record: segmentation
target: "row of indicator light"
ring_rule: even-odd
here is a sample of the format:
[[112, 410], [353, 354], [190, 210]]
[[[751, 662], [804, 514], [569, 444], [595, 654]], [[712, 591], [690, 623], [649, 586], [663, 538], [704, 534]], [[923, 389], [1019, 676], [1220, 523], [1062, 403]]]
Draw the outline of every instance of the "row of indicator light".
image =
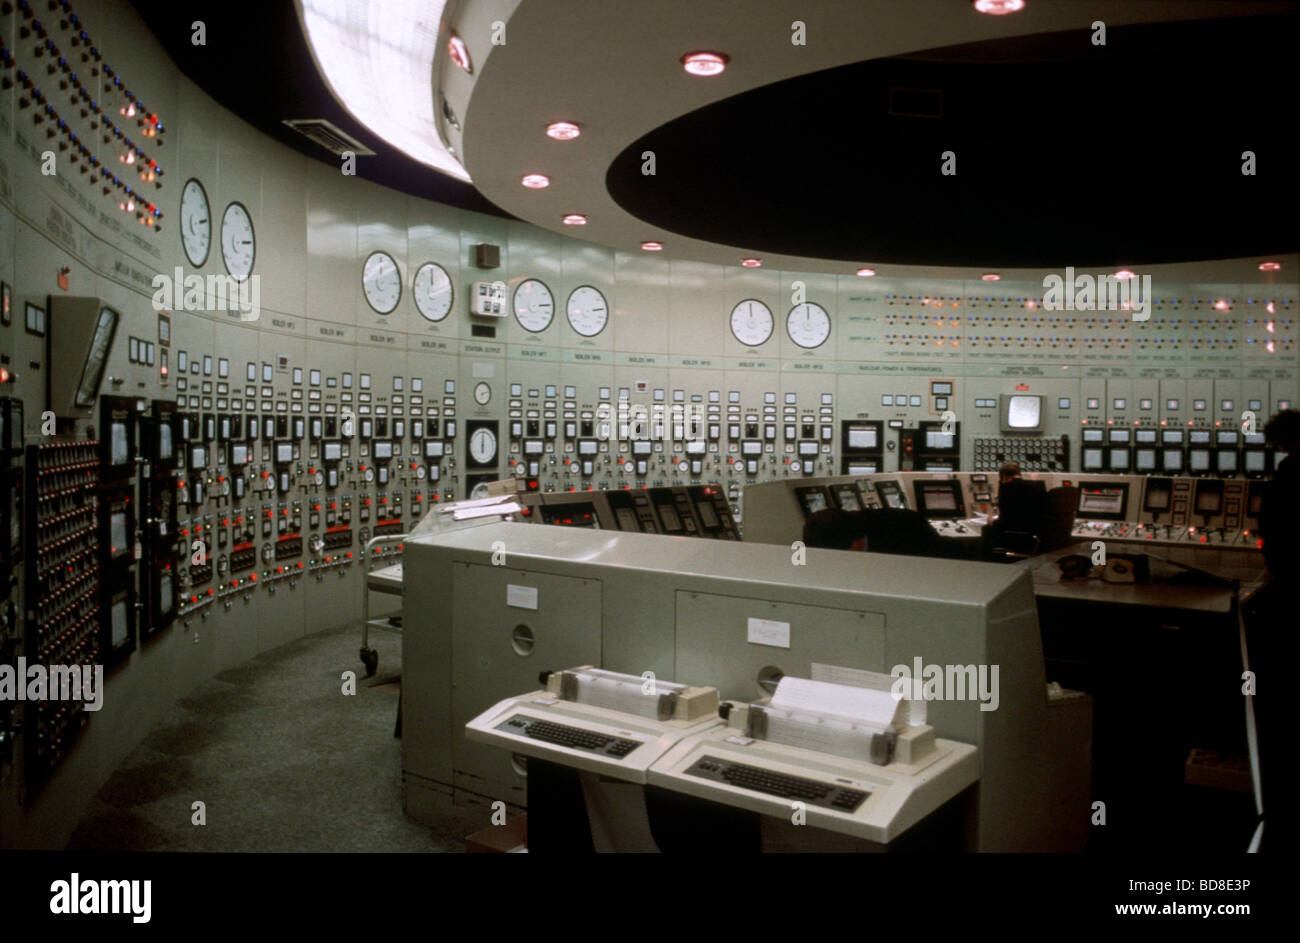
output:
[[[83, 26], [78, 15], [72, 11], [70, 0], [49, 0], [50, 11], [62, 11], [65, 18], [60, 20], [60, 28], [65, 31], [75, 31], [69, 42], [72, 47], [84, 47], [81, 56], [82, 63], [100, 63], [104, 58]], [[108, 63], [103, 63], [104, 76], [113, 80], [113, 87], [121, 90], [128, 103], [121, 110], [122, 114], [133, 117], [137, 114], [144, 116], [140, 122], [148, 138], [165, 132], [158, 115], [149, 114], [142, 101], [123, 85], [121, 78]], [[36, 47], [34, 54], [39, 58], [45, 51], [59, 59], [59, 66], [68, 71], [66, 62], [41, 22], [34, 19], [34, 12], [28, 0], [18, 0], [16, 5], [24, 20], [32, 20], [31, 25], [22, 25], [19, 29], [20, 38], [26, 39], [34, 33], [44, 41], [44, 45]], [[6, 15], [13, 9], [7, 1], [1, 8]], [[98, 75], [98, 65], [91, 65], [91, 75]]]
[[[162, 211], [105, 167], [94, 153], [82, 143], [76, 134], [54, 108], [46, 102], [45, 97], [24, 72], [18, 71], [17, 82], [33, 92], [31, 100], [24, 96], [19, 98], [19, 108], [30, 107], [33, 101], [44, 104], [44, 111], [34, 112], [34, 119], [37, 124], [48, 119], [53, 123], [47, 130], [48, 138], [60, 133], [68, 139], [60, 144], [60, 149], [75, 148], [72, 158], [74, 164], [80, 156], [85, 162], [80, 171], [87, 174], [91, 168], [97, 168], [102, 181], [102, 194], [110, 195], [115, 187], [124, 193], [119, 202], [119, 210], [134, 214], [142, 225], [154, 228], [163, 216]], [[148, 167], [142, 174], [143, 178], [151, 181], [163, 172], [152, 159], [147, 159]], [[9, 62], [3, 57], [4, 50], [0, 45], [0, 61]], [[134, 163], [134, 156], [129, 160], [123, 162]]]

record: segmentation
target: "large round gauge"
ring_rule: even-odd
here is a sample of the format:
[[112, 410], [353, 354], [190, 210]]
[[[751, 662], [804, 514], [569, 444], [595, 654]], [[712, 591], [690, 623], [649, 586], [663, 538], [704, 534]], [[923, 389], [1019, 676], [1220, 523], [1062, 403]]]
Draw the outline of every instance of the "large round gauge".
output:
[[191, 265], [198, 267], [204, 265], [209, 255], [212, 228], [209, 205], [204, 188], [197, 179], [191, 178], [184, 185], [180, 205], [181, 237], [184, 251]]
[[548, 287], [538, 279], [525, 279], [515, 290], [513, 303], [515, 316], [520, 325], [526, 330], [535, 333], [545, 330], [552, 322], [554, 311], [554, 299]]
[[589, 286], [580, 286], [571, 293], [568, 300], [566, 313], [570, 325], [576, 333], [585, 337], [591, 337], [600, 333], [608, 322], [608, 309], [604, 296], [596, 288]]
[[242, 282], [252, 273], [255, 257], [255, 237], [253, 224], [246, 208], [238, 202], [233, 202], [227, 206], [223, 215], [221, 233], [221, 242], [223, 261], [229, 274]]
[[497, 437], [490, 429], [481, 427], [475, 430], [470, 437], [469, 448], [469, 456], [477, 465], [489, 465], [495, 462], [497, 451]]
[[491, 400], [491, 386], [487, 383], [482, 381], [477, 383], [473, 391], [473, 395], [475, 402], [479, 405], [485, 405]]
[[396, 307], [401, 297], [402, 283], [400, 272], [394, 259], [386, 252], [378, 251], [370, 254], [366, 259], [363, 266], [363, 291], [368, 304], [379, 314], [384, 315], [391, 313]]
[[774, 329], [774, 319], [770, 308], [762, 302], [754, 299], [745, 299], [734, 306], [730, 316], [730, 325], [732, 333], [739, 342], [747, 346], [754, 347], [761, 345], [771, 337]]
[[793, 306], [787, 318], [787, 332], [791, 340], [799, 346], [805, 348], [816, 348], [825, 342], [829, 336], [831, 327], [829, 316], [824, 308], [815, 303], [807, 302]]
[[428, 262], [419, 267], [413, 279], [412, 289], [417, 309], [428, 320], [436, 322], [445, 318], [451, 310], [454, 293], [452, 282], [446, 270], [436, 263]]

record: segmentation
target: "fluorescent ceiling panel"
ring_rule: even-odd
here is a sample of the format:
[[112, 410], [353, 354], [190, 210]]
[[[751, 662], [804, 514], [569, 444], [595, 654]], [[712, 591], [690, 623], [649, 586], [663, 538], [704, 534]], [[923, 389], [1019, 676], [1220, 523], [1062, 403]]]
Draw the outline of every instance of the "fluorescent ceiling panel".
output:
[[342, 106], [365, 127], [412, 158], [467, 183], [471, 179], [462, 165], [443, 145], [435, 123], [434, 59], [445, 0], [296, 0], [301, 23], [321, 75]]

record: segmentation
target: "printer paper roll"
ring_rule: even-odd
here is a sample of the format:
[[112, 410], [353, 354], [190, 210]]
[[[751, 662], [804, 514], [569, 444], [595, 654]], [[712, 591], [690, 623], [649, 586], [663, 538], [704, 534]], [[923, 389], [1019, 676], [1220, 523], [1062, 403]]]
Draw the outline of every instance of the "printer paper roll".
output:
[[772, 707], [805, 713], [833, 715], [872, 726], [882, 730], [900, 725], [903, 703], [889, 691], [830, 683], [786, 676], [781, 679], [770, 701]]
[[561, 681], [561, 695], [564, 699], [652, 719], [669, 720], [673, 717], [677, 695], [675, 691], [663, 691], [656, 682], [653, 695], [645, 693], [648, 682], [636, 676], [620, 676], [609, 673], [584, 670], [564, 672]]

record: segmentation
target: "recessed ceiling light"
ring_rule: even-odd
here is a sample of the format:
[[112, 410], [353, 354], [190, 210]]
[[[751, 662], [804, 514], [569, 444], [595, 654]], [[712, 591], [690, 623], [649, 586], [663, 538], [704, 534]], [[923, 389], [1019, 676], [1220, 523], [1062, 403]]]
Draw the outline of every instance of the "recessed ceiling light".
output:
[[642, 250], [655, 252], [664, 250], [662, 243], [655, 241], [643, 241], [641, 245]]
[[760, 259], [756, 258], [746, 258], [741, 261], [741, 266], [748, 268], [756, 268], [761, 267], [762, 263]]
[[876, 275], [876, 270], [865, 267], [857, 270], [855, 274], [860, 277], [872, 277]]
[[704, 51], [699, 51], [686, 54], [682, 57], [681, 61], [686, 71], [692, 75], [708, 77], [717, 75], [723, 72], [729, 60], [729, 56], [723, 53]]
[[1259, 263], [1258, 269], [1262, 271], [1276, 271], [1280, 270], [1281, 266], [1280, 262], [1274, 261], [1267, 261]]
[[1003, 15], [1021, 11], [1025, 6], [1025, 0], [973, 0], [974, 7], [977, 12], [992, 15]]
[[555, 140], [566, 141], [578, 138], [581, 132], [579, 125], [575, 123], [567, 121], [559, 121], [549, 124], [546, 128], [546, 134]]
[[448, 39], [448, 52], [453, 62], [469, 74], [473, 73], [472, 63], [465, 43], [459, 36], [453, 33]]
[[1000, 275], [995, 273], [986, 273], [981, 276], [982, 280], [990, 282], [996, 281], [1000, 281]]
[[1125, 269], [1122, 269], [1114, 273], [1114, 278], [1121, 280], [1128, 280], [1136, 277], [1133, 271]]
[[587, 225], [588, 219], [585, 215], [579, 214], [568, 214], [563, 217], [562, 222], [566, 225]]
[[532, 189], [542, 189], [548, 187], [550, 183], [549, 177], [543, 174], [537, 173], [532, 173], [522, 176], [521, 183], [524, 187]]

